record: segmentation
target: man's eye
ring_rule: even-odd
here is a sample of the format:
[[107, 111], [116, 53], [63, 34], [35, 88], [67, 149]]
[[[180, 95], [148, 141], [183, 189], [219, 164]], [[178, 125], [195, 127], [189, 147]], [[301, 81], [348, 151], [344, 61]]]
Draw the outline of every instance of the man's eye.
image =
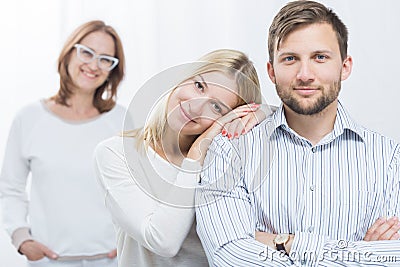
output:
[[325, 61], [327, 58], [327, 56], [323, 55], [316, 55], [316, 60], [319, 61]]
[[288, 61], [292, 61], [296, 58], [293, 56], [287, 56], [289, 57], [285, 57], [284, 60], [285, 61], [290, 62]]

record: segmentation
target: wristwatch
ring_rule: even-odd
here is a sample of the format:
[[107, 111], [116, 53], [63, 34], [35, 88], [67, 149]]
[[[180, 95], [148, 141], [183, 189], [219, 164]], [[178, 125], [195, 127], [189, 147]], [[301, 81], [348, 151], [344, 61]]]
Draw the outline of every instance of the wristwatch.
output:
[[289, 234], [277, 234], [273, 241], [275, 245], [277, 250], [280, 251], [284, 252], [287, 256], [288, 254], [286, 250], [284, 245], [288, 242], [290, 237]]

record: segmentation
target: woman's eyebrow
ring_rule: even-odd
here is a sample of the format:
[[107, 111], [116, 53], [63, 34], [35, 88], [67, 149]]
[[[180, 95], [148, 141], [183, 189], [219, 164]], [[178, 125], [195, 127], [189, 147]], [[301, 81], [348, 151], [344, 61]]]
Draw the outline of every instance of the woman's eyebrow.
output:
[[205, 81], [202, 75], [200, 74], [198, 74], [198, 75], [202, 81], [203, 84], [204, 82], [205, 87], [209, 88], [208, 87], [208, 85]]

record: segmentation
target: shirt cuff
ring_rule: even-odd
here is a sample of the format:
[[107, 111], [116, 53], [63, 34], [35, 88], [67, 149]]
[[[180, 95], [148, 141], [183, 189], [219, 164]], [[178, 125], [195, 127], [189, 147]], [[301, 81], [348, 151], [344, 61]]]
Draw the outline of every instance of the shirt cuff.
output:
[[12, 233], [11, 237], [12, 243], [17, 249], [20, 254], [19, 250], [22, 243], [29, 240], [33, 240], [33, 237], [31, 236], [30, 229], [27, 227], [20, 227], [22, 228], [18, 228]]
[[294, 240], [291, 249], [290, 256], [293, 260], [298, 262], [302, 265], [307, 266], [316, 266], [320, 257], [319, 256], [322, 252], [325, 241], [325, 236], [310, 233], [300, 232], [296, 232]]

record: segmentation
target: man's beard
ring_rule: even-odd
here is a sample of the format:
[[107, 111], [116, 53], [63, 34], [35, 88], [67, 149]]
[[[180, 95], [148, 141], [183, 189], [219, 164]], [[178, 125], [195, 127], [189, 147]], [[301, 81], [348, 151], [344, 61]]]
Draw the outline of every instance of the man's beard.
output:
[[[290, 94], [293, 93], [293, 86], [291, 86], [289, 90], [282, 90], [280, 86], [276, 83], [276, 90], [282, 102], [292, 110], [297, 113], [303, 115], [312, 115], [317, 114], [324, 110], [328, 106], [337, 99], [341, 88], [341, 81], [339, 80], [330, 85], [328, 89], [323, 87], [319, 89], [324, 93], [320, 97], [315, 100], [313, 104], [303, 107], [298, 99], [294, 95]], [[302, 84], [298, 86], [307, 86], [307, 84]]]

